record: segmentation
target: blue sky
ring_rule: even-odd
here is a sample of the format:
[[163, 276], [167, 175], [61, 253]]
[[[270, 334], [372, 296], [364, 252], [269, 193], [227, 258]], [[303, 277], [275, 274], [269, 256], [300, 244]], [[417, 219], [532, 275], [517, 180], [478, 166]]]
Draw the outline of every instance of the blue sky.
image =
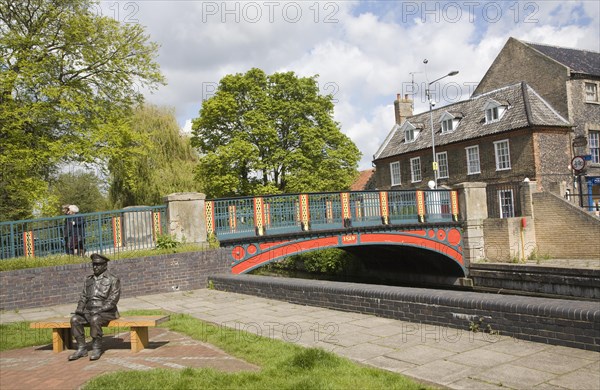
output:
[[[372, 157], [394, 124], [393, 102], [397, 95], [414, 92], [415, 114], [426, 109], [422, 88], [411, 89], [413, 75], [417, 87], [423, 86], [426, 78], [433, 80], [453, 70], [461, 72], [456, 76], [442, 80], [435, 91], [441, 104], [467, 98], [510, 36], [527, 41], [600, 52], [600, 2], [592, 1], [279, 1], [171, 1], [139, 0], [134, 1], [101, 1], [96, 11], [125, 22], [143, 24], [152, 40], [161, 44], [159, 62], [169, 84], [146, 96], [148, 102], [174, 107], [179, 124], [183, 127], [188, 119], [197, 117], [203, 100], [210, 96], [222, 76], [233, 73], [243, 73], [255, 66], [267, 72], [293, 71], [302, 76], [318, 75], [321, 92], [333, 94], [336, 101], [335, 116], [343, 132], [353, 140], [362, 152], [361, 169], [370, 168]], [[426, 67], [422, 59], [429, 59]]]

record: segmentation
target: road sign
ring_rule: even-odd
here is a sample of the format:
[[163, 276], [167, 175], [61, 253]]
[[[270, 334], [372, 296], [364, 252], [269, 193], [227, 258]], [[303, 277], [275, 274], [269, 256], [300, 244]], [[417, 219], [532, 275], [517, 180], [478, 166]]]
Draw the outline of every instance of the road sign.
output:
[[572, 159], [571, 163], [571, 167], [576, 171], [582, 171], [586, 164], [584, 157], [580, 156], [576, 156]]

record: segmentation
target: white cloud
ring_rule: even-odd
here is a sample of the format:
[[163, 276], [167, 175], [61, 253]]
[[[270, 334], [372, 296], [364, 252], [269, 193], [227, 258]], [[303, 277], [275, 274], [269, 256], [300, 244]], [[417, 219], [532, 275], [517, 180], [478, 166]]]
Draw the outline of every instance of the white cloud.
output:
[[[268, 73], [291, 70], [302, 76], [319, 75], [320, 89], [326, 93], [333, 93], [336, 100], [335, 118], [362, 151], [361, 169], [371, 167], [371, 158], [394, 124], [393, 101], [397, 93], [410, 92], [411, 72], [427, 72], [430, 81], [455, 69], [461, 71], [457, 76], [443, 80], [436, 91], [451, 93], [458, 87], [463, 97], [467, 97], [510, 36], [528, 41], [599, 51], [600, 6], [595, 1], [445, 2], [345, 2], [255, 1], [251, 2], [193, 1], [166, 1], [119, 2], [119, 19], [136, 19], [146, 27], [151, 39], [161, 44], [159, 61], [169, 84], [147, 98], [152, 102], [175, 107], [181, 126], [188, 119], [196, 116], [203, 101], [225, 74], [243, 72], [256, 66]], [[423, 97], [424, 73], [414, 73], [418, 88], [415, 98], [415, 112], [427, 109]], [[101, 2], [103, 13], [115, 15], [115, 2]], [[428, 59], [427, 70], [423, 64], [424, 57]]]

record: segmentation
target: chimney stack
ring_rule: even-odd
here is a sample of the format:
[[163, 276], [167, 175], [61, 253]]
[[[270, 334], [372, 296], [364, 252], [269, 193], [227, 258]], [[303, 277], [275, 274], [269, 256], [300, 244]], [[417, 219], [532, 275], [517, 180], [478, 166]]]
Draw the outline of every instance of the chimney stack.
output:
[[413, 100], [408, 98], [408, 94], [406, 94], [402, 100], [401, 98], [401, 94], [397, 94], [397, 98], [394, 102], [395, 118], [397, 124], [400, 125], [405, 121], [407, 117], [413, 116]]

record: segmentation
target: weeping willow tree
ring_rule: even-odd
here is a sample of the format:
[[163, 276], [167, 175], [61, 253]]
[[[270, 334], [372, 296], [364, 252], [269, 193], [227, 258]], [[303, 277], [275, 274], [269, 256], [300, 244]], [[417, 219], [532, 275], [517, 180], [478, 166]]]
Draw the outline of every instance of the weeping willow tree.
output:
[[150, 105], [145, 105], [136, 109], [129, 120], [119, 123], [113, 131], [116, 141], [120, 144], [119, 151], [109, 160], [108, 167], [110, 174], [110, 199], [115, 207], [124, 207], [136, 205], [155, 205], [162, 204], [164, 195], [176, 192], [196, 192], [201, 191], [200, 185], [194, 180], [194, 169], [197, 164], [197, 156], [191, 146], [189, 138], [181, 133], [172, 109]]

